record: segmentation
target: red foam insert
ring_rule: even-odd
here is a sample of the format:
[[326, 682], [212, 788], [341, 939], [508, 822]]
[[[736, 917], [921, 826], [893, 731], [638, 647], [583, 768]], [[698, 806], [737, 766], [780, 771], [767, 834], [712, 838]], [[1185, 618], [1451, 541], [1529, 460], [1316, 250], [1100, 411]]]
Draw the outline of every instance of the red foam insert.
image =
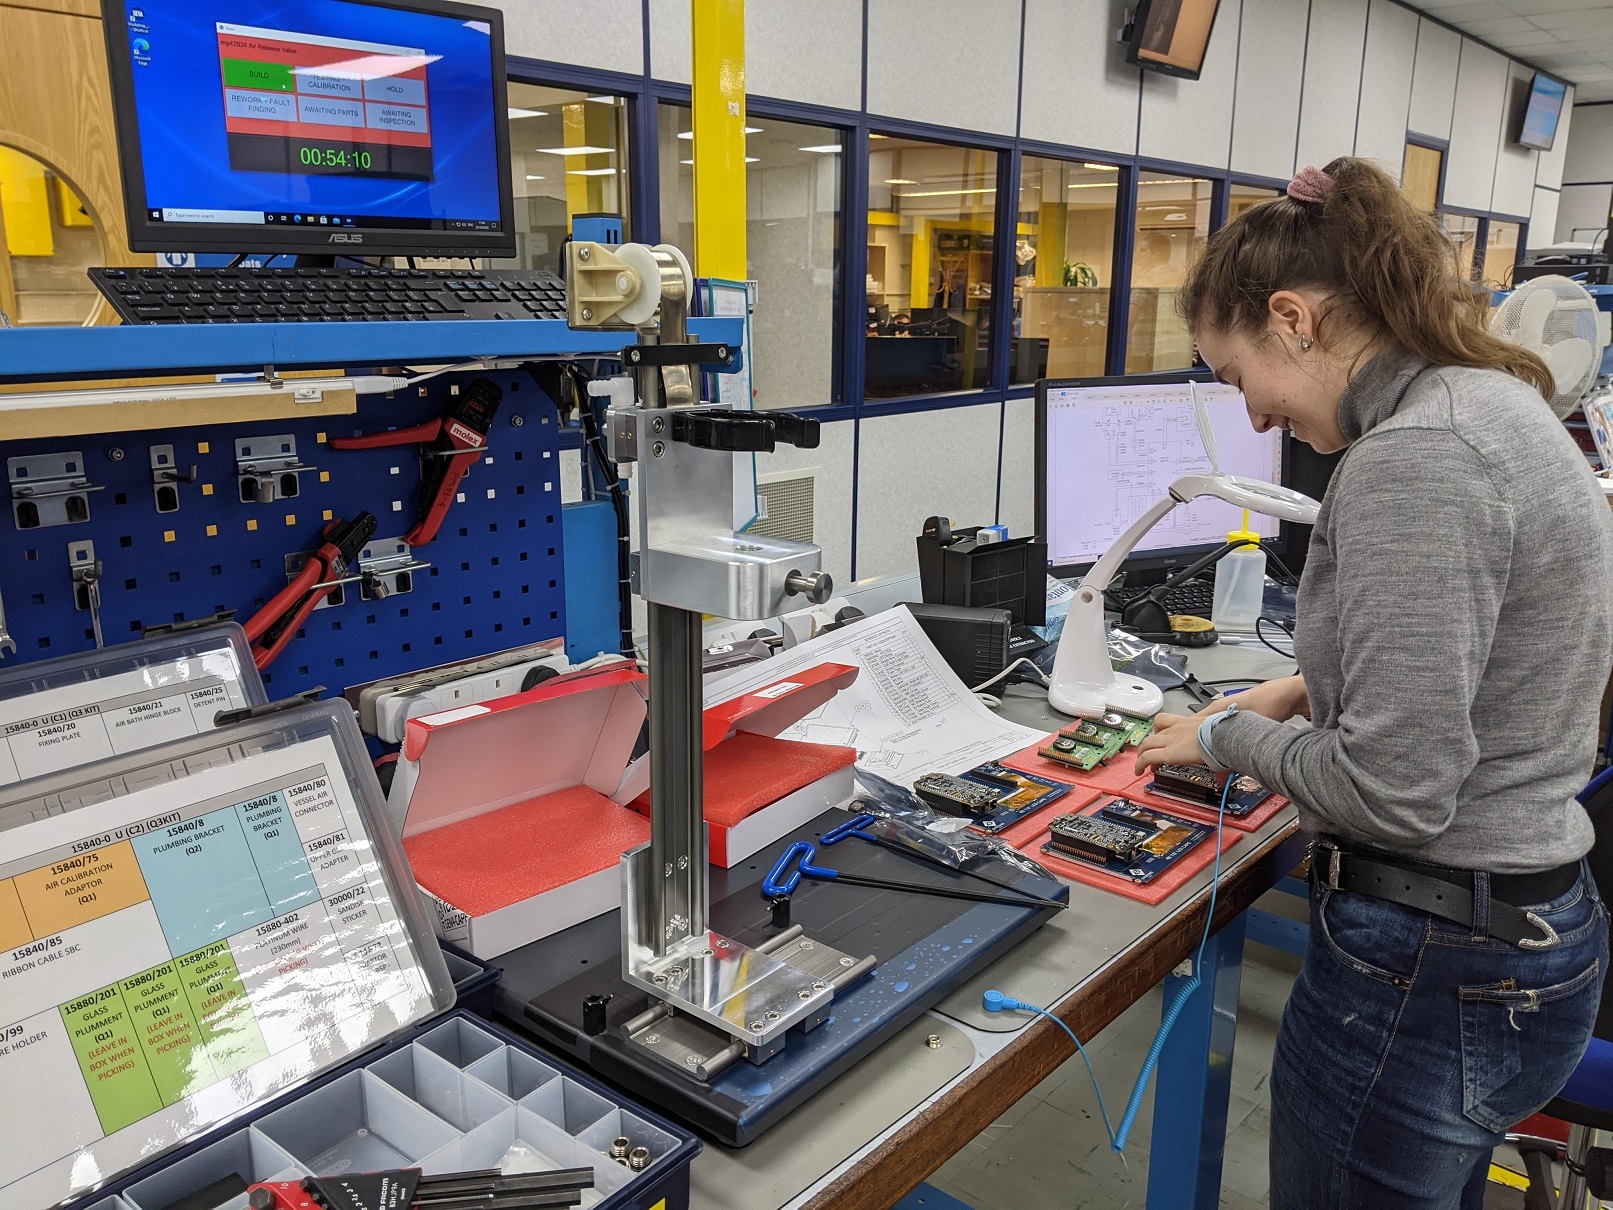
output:
[[1099, 765], [1090, 772], [1039, 756], [1038, 749], [1049, 746], [1058, 734], [1053, 733], [1029, 747], [1003, 759], [1000, 763], [1015, 769], [1076, 786], [1086, 787], [1098, 792], [1121, 793], [1136, 779], [1135, 767], [1136, 749], [1128, 746], [1109, 760], [1108, 765]]
[[1102, 791], [1084, 786], [1076, 786], [1066, 795], [996, 834], [1000, 839], [1015, 847], [1044, 833], [1050, 820], [1064, 814], [1077, 812], [1102, 797], [1109, 797]]
[[[704, 754], [705, 801], [704, 819], [715, 826], [732, 827], [766, 807], [855, 762], [855, 748], [786, 740], [740, 731]], [[631, 803], [633, 809], [647, 816], [651, 808], [648, 790]]]
[[418, 884], [428, 891], [473, 916], [483, 916], [617, 865], [623, 852], [649, 840], [649, 823], [644, 817], [581, 785], [405, 838], [403, 843]]
[[[1157, 905], [1176, 891], [1194, 875], [1212, 864], [1217, 840], [1223, 852], [1241, 839], [1241, 833], [1228, 829], [1202, 843], [1149, 883], [1139, 884], [1077, 859], [1067, 859], [1041, 850], [1050, 837], [1045, 827], [1029, 841], [1015, 845], [1017, 849], [1062, 877], [1122, 895], [1151, 905]], [[1081, 814], [1095, 814], [1114, 795], [1107, 795], [1082, 810]]]
[[[1166, 795], [1151, 793], [1145, 788], [1154, 780], [1151, 770], [1131, 784], [1124, 792], [1124, 796], [1140, 804], [1158, 808], [1196, 821], [1214, 824], [1218, 818], [1218, 808], [1183, 802]], [[1275, 793], [1250, 812], [1241, 817], [1228, 814], [1224, 824], [1243, 832], [1255, 832], [1286, 806], [1290, 800]]]

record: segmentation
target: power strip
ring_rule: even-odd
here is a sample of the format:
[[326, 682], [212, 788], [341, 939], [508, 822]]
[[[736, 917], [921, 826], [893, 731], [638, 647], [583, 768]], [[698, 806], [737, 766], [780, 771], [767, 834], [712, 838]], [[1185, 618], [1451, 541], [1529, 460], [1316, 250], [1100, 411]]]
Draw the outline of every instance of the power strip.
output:
[[408, 719], [458, 707], [483, 703], [520, 693], [535, 670], [547, 668], [558, 674], [569, 670], [570, 664], [563, 652], [554, 652], [539, 657], [493, 669], [474, 672], [462, 677], [415, 689], [381, 694], [374, 699], [376, 737], [390, 743], [401, 743]]

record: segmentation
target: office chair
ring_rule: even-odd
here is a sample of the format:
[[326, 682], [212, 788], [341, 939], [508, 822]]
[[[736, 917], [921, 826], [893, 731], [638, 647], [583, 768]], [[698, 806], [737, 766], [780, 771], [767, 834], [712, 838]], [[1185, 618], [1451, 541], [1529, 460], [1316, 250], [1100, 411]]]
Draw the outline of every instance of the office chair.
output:
[[[1599, 1199], [1613, 1197], [1613, 1149], [1592, 1147], [1593, 1130], [1613, 1130], [1613, 977], [1605, 981], [1601, 1008], [1587, 1052], [1565, 1088], [1540, 1112], [1571, 1124], [1567, 1145], [1549, 1139], [1509, 1134], [1508, 1139], [1522, 1155], [1530, 1183], [1525, 1193], [1525, 1210], [1583, 1210], [1587, 1193]], [[1590, 813], [1596, 829], [1596, 844], [1590, 856], [1591, 870], [1604, 902], [1613, 903], [1613, 767], [1598, 774], [1577, 797]], [[1552, 1160], [1563, 1160], [1567, 1170], [1560, 1203], [1553, 1201]]]

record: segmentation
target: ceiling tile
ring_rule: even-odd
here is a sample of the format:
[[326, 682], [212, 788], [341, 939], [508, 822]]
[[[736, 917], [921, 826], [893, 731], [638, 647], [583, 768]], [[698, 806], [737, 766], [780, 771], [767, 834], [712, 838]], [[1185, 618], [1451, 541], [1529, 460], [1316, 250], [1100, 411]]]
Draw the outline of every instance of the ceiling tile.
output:
[[1576, 103], [1583, 102], [1590, 102], [1613, 101], [1613, 82], [1607, 83], [1594, 83], [1576, 90]]
[[1460, 19], [1459, 23], [1465, 31], [1483, 38], [1492, 39], [1497, 35], [1514, 34], [1526, 34], [1532, 32], [1540, 32], [1540, 28], [1521, 17], [1511, 16], [1497, 19], [1477, 20]]
[[1456, 25], [1464, 25], [1471, 21], [1506, 19], [1518, 15], [1500, 0], [1465, 0], [1461, 5], [1444, 5], [1437, 7], [1432, 4], [1417, 5], [1441, 19]]
[[1506, 0], [1508, 7], [1514, 12], [1529, 17], [1539, 14], [1597, 10], [1608, 7], [1608, 0]]
[[1578, 51], [1566, 51], [1547, 54], [1535, 54], [1531, 56], [1532, 60], [1541, 66], [1551, 69], [1566, 69], [1598, 63], [1602, 61], [1602, 56]]
[[1566, 39], [1571, 40], [1613, 30], [1613, 9], [1605, 9], [1598, 11], [1590, 10], [1578, 12], [1538, 14], [1529, 19], [1541, 28], [1561, 33]]
[[[1554, 32], [1535, 29], [1528, 33], [1512, 35], [1495, 35], [1486, 39], [1501, 49], [1522, 52], [1546, 48], [1567, 48], [1569, 44]], [[1528, 58], [1529, 54], [1522, 54], [1523, 58]]]

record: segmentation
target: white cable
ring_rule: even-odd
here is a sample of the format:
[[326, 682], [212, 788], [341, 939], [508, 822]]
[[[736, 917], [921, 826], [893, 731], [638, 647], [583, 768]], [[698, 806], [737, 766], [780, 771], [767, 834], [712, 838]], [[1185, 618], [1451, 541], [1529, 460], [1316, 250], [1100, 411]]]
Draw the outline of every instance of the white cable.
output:
[[990, 694], [979, 692], [973, 694], [980, 703], [990, 709], [996, 710], [1001, 708], [1002, 700]]
[[1045, 676], [1029, 657], [1021, 657], [987, 680], [976, 686], [972, 687], [971, 692], [978, 694], [1007, 677], [1022, 665], [1031, 671], [1038, 682], [1045, 684]]

